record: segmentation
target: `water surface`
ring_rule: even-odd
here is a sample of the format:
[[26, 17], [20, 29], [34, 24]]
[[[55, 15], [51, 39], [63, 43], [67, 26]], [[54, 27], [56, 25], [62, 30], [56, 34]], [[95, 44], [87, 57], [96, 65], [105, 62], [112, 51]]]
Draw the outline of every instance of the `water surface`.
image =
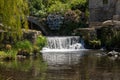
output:
[[114, 60], [109, 58], [110, 57], [102, 56], [103, 57], [98, 56], [98, 53], [101, 53], [101, 51], [93, 50], [88, 50], [86, 51], [68, 52], [48, 52], [42, 53], [42, 55], [36, 58], [32, 58], [25, 60], [19, 60], [11, 61], [7, 62], [3, 61], [0, 62], [0, 80], [120, 80], [120, 60], [118, 59]]

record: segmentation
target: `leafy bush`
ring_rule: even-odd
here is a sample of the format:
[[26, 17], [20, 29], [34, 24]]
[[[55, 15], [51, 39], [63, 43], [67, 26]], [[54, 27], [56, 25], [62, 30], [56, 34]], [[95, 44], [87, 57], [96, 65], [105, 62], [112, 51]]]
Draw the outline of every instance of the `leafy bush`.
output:
[[79, 9], [80, 9], [80, 10], [84, 8], [85, 11], [87, 7], [88, 8], [86, 5], [86, 2], [87, 4], [88, 0], [29, 0], [29, 6], [31, 15], [43, 15], [51, 13], [54, 13], [58, 12], [64, 14], [67, 10], [75, 8], [74, 9], [74, 10]]
[[[72, 10], [69, 10], [64, 14], [64, 18], [65, 18], [65, 23], [68, 23], [68, 24], [72, 22], [76, 22], [76, 23], [79, 22], [80, 18], [79, 16], [80, 15], [80, 12], [77, 11], [75, 12], [75, 11]], [[77, 12], [77, 13], [76, 12]], [[77, 14], [78, 13], [78, 14]], [[79, 15], [78, 15], [79, 14]]]
[[6, 56], [5, 52], [4, 51], [0, 51], [0, 59], [1, 59], [5, 56]]
[[116, 31], [113, 36], [112, 34], [110, 39], [106, 41], [106, 44], [107, 48], [112, 48], [113, 49], [118, 48], [119, 50], [120, 46], [120, 42], [119, 44], [120, 40], [120, 31], [118, 32]]
[[74, 10], [78, 9], [82, 11], [83, 12], [85, 12], [86, 9], [88, 9], [88, 0], [73, 0], [69, 3], [68, 3], [70, 6], [72, 10]]
[[46, 38], [42, 36], [38, 36], [36, 40], [36, 44], [39, 48], [40, 51], [46, 44]]
[[40, 11], [35, 12], [34, 16], [35, 14], [35, 16], [44, 17], [47, 15], [47, 12], [43, 10], [38, 10]]
[[18, 49], [27, 50], [29, 52], [33, 51], [32, 50], [32, 43], [31, 45], [30, 41], [26, 40], [22, 41], [18, 41], [16, 44], [16, 48]]
[[55, 3], [51, 5], [48, 9], [48, 13], [54, 13], [58, 12], [63, 14], [69, 9], [70, 9], [69, 5], [61, 3], [60, 1], [55, 1]]
[[64, 22], [63, 27], [62, 25], [60, 32], [62, 33], [60, 34], [67, 35], [72, 35], [74, 29], [81, 27], [80, 25], [81, 23], [80, 19], [81, 11], [79, 10], [68, 10], [64, 15]]
[[16, 50], [10, 50], [8, 51], [0, 51], [0, 59], [7, 60], [11, 60], [15, 59], [16, 53], [17, 53]]
[[101, 41], [99, 40], [90, 40], [89, 42], [89, 46], [92, 48], [97, 49], [95, 48], [100, 48], [101, 46]]
[[32, 15], [36, 14], [39, 10], [43, 10], [45, 6], [44, 6], [42, 2], [44, 0], [29, 0], [29, 4], [30, 14]]

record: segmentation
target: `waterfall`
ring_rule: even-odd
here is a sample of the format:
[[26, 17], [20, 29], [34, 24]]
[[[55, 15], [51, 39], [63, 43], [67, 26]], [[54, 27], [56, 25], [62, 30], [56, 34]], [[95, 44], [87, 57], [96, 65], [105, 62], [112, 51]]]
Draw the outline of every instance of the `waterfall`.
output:
[[[47, 46], [42, 49], [45, 50], [62, 50], [60, 51], [67, 50], [77, 50], [84, 49], [84, 46], [80, 43], [81, 41], [79, 36], [68, 36], [64, 37], [47, 37]], [[83, 41], [82, 42], [83, 44]]]

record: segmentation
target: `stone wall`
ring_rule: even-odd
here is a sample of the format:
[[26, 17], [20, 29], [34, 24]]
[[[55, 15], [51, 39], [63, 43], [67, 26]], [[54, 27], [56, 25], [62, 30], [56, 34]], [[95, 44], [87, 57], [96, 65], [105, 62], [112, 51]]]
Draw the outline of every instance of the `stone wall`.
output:
[[95, 37], [97, 37], [95, 28], [79, 28], [73, 31], [76, 33], [74, 34], [82, 36], [83, 39], [86, 40], [93, 40], [97, 38]]
[[28, 40], [32, 43], [34, 44], [36, 39], [39, 35], [43, 35], [41, 33], [41, 31], [33, 30], [24, 30], [23, 28], [23, 39], [27, 39]]
[[116, 5], [116, 15], [120, 15], [120, 0], [118, 0], [117, 4]]
[[90, 22], [95, 22], [95, 21], [99, 22], [100, 21], [101, 22], [107, 20], [112, 19], [113, 15], [117, 15], [115, 14], [120, 15], [120, 0], [108, 0], [108, 3], [104, 4], [106, 3], [103, 3], [103, 0], [89, 0], [89, 5], [90, 15], [90, 19], [89, 17]]
[[[27, 30], [23, 29], [22, 32], [23, 30], [23, 38], [21, 39], [25, 40], [25, 39], [30, 41], [30, 42], [34, 44], [37, 37], [37, 36], [42, 35], [41, 32], [42, 31], [32, 30]], [[5, 37], [6, 38], [5, 39], [0, 41], [0, 45], [1, 43], [4, 44], [13, 44], [14, 42], [12, 37]], [[3, 32], [4, 34], [4, 37], [6, 33], [8, 33], [2, 30], [0, 30], [0, 35], [2, 35]], [[1, 37], [2, 36], [0, 36], [0, 37]]]

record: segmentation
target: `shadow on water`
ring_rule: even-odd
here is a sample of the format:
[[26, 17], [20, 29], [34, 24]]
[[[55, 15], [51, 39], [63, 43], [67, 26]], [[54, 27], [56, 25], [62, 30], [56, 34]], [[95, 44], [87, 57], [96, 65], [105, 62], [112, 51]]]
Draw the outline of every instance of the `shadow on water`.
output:
[[118, 60], [114, 60], [107, 58], [109, 57], [104, 56], [100, 57], [95, 55], [102, 52], [101, 51], [97, 51], [89, 50], [88, 51], [76, 52], [55, 52], [50, 52], [42, 53], [42, 56], [35, 59], [32, 58], [28, 60], [20, 61], [2, 62], [0, 62], [0, 80], [120, 80], [120, 61]]

